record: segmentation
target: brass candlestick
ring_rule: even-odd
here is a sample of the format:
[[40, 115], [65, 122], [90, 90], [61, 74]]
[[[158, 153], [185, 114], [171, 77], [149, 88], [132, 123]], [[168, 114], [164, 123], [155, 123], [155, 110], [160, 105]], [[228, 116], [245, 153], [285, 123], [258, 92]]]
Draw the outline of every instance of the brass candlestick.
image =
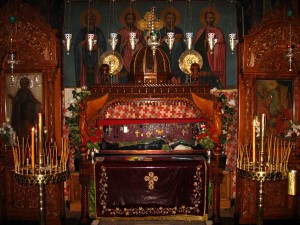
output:
[[[45, 208], [45, 186], [48, 184], [60, 183], [68, 179], [69, 173], [67, 166], [67, 163], [69, 151], [69, 146], [67, 141], [63, 140], [62, 144], [62, 148], [59, 159], [56, 145], [53, 147], [52, 145], [47, 147], [43, 140], [44, 131], [43, 122], [43, 115], [39, 112], [38, 119], [38, 124], [37, 141], [34, 137], [34, 127], [32, 130], [31, 147], [27, 142], [26, 147], [23, 140], [22, 142], [22, 146], [19, 145], [19, 141], [17, 147], [13, 147], [13, 152], [15, 168], [12, 172], [13, 172], [13, 176], [18, 183], [25, 185], [39, 185], [39, 219], [40, 225], [46, 225]], [[29, 157], [30, 155], [31, 164], [29, 164]], [[37, 152], [37, 157], [35, 157], [35, 152]]]

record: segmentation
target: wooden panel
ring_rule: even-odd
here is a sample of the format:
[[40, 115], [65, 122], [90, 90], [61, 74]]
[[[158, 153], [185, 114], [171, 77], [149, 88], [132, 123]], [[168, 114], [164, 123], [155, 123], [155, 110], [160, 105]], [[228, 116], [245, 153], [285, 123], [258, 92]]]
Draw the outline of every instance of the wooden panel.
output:
[[79, 181], [79, 174], [78, 172], [74, 172], [70, 174], [69, 184], [70, 202], [70, 211], [80, 211], [81, 209], [81, 187]]
[[232, 175], [230, 171], [223, 171], [223, 173], [224, 177], [220, 187], [220, 208], [229, 208], [231, 207], [232, 191]]
[[[287, 195], [287, 179], [282, 181], [268, 181], [264, 182], [264, 219], [273, 219], [271, 220], [279, 219], [294, 218], [295, 212], [294, 206], [295, 208], [296, 197]], [[255, 224], [257, 221], [257, 213], [258, 205], [257, 207], [259, 184], [257, 181], [250, 180], [237, 177], [237, 187], [236, 210], [237, 215], [239, 218], [239, 224]]]

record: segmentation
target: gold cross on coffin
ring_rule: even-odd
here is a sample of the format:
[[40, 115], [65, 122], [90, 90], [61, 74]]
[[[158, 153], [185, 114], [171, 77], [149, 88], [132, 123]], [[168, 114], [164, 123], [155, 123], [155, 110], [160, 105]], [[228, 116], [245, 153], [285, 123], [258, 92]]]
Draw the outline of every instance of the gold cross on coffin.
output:
[[157, 182], [158, 181], [158, 177], [154, 175], [154, 174], [153, 172], [149, 172], [148, 175], [150, 176], [145, 176], [144, 179], [147, 183], [148, 181], [148, 189], [153, 190], [154, 188], [154, 182]]

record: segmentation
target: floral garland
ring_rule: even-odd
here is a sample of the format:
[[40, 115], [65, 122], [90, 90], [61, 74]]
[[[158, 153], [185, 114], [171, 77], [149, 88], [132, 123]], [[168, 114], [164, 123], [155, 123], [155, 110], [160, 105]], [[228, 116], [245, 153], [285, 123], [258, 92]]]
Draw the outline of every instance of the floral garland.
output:
[[217, 99], [217, 101], [221, 103], [222, 119], [222, 132], [219, 137], [216, 137], [216, 131], [211, 128], [207, 128], [204, 124], [200, 125], [200, 128], [199, 133], [196, 137], [196, 143], [198, 143], [202, 145], [202, 147], [208, 150], [213, 149], [218, 142], [224, 147], [228, 140], [227, 136], [228, 132], [228, 128], [230, 124], [233, 120], [233, 116], [235, 112], [236, 103], [234, 99], [231, 99], [227, 98], [225, 94], [217, 89], [218, 88], [215, 88], [211, 89], [211, 94], [215, 96]]
[[68, 130], [69, 144], [70, 142], [71, 151], [76, 160], [81, 158], [81, 154], [79, 150], [80, 145], [82, 144], [81, 141], [81, 137], [79, 127], [79, 114], [82, 110], [81, 105], [83, 100], [91, 93], [87, 91], [87, 87], [83, 86], [79, 92], [75, 89], [72, 92], [72, 99], [69, 100], [69, 105], [65, 114], [65, 125], [67, 126]]
[[223, 146], [229, 141], [227, 137], [228, 132], [228, 128], [230, 124], [231, 124], [233, 120], [233, 116], [235, 112], [236, 104], [236, 103], [235, 99], [229, 99], [222, 91], [217, 89], [218, 88], [214, 88], [210, 90], [211, 94], [217, 97], [217, 101], [221, 103], [222, 119], [222, 132], [219, 138], [219, 143]]

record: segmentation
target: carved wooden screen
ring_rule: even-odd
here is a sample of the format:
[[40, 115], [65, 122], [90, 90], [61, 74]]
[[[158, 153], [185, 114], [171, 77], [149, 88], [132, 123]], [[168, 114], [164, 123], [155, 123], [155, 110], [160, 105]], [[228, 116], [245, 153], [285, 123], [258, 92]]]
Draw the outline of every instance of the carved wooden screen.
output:
[[[288, 117], [294, 121], [300, 122], [300, 51], [299, 47], [300, 43], [300, 32], [299, 19], [295, 18], [285, 18], [280, 11], [272, 11], [264, 17], [261, 23], [252, 29], [249, 35], [244, 36], [244, 41], [240, 48], [239, 77], [239, 100], [240, 104], [239, 121], [239, 143], [250, 143], [251, 138], [251, 134], [247, 131], [251, 130], [253, 118], [259, 113], [265, 111], [260, 106], [265, 105], [264, 108], [271, 114], [270, 119], [275, 119], [281, 107], [286, 109]], [[264, 97], [260, 94], [267, 92], [267, 88], [269, 91], [269, 96], [264, 96], [271, 98], [278, 98], [279, 103], [276, 109], [272, 109], [270, 104], [266, 107], [266, 102], [260, 101]], [[291, 37], [291, 42], [295, 47], [293, 50], [293, 59], [290, 66], [287, 56], [287, 46]], [[291, 160], [295, 159], [298, 153], [295, 151]], [[299, 150], [299, 140], [296, 148]], [[299, 168], [299, 165], [293, 164]]]
[[[9, 100], [8, 95], [14, 95], [19, 88], [19, 82], [21, 77], [25, 77], [30, 80], [31, 92], [38, 92], [34, 94], [41, 104], [41, 110], [45, 115], [45, 125], [47, 129], [49, 139], [54, 138], [60, 145], [61, 127], [60, 95], [61, 91], [60, 76], [58, 67], [60, 50], [56, 33], [38, 14], [37, 10], [24, 3], [10, 3], [1, 7], [0, 22], [0, 52], [1, 56], [0, 97], [0, 121], [1, 123], [10, 119], [8, 102]], [[7, 220], [38, 220], [38, 186], [26, 186], [16, 183], [12, 176], [11, 171], [13, 168], [13, 159], [11, 150], [4, 151], [4, 148], [0, 148], [0, 166], [2, 172], [2, 159], [4, 159], [4, 176], [0, 178], [0, 183], [5, 184], [0, 190], [4, 189], [4, 193], [0, 199], [0, 210], [3, 202], [5, 210], [3, 214], [1, 209], [0, 222], [2, 222], [2, 215]], [[46, 219], [50, 224], [61, 224], [61, 219], [64, 215], [63, 184], [57, 185], [48, 185], [46, 188], [47, 197], [52, 201], [46, 201], [47, 214]], [[7, 60], [11, 58], [9, 53], [10, 49], [16, 52], [16, 59], [20, 62], [14, 65], [13, 75], [14, 81], [11, 79], [12, 71], [11, 67]], [[11, 16], [15, 16], [16, 22], [12, 23], [7, 19]], [[1, 158], [5, 153], [6, 157]], [[10, 42], [12, 37], [12, 45]]]
[[[288, 124], [290, 119], [299, 123], [300, 119], [300, 27], [299, 18], [295, 17], [286, 18], [280, 11], [272, 11], [266, 14], [262, 21], [249, 32], [249, 34], [244, 36], [244, 42], [240, 45], [239, 58], [239, 117], [238, 140], [239, 144], [251, 144], [252, 136], [251, 132], [254, 116], [264, 113], [267, 115], [267, 119], [268, 125], [267, 130], [270, 135], [270, 128], [277, 132], [283, 124], [279, 124], [279, 117], [283, 115], [287, 119], [283, 121]], [[285, 179], [281, 181], [265, 182], [264, 187], [264, 219], [268, 219], [299, 218], [299, 207], [295, 203], [297, 199], [293, 196], [287, 195], [287, 183]], [[239, 224], [252, 224], [256, 221], [258, 210], [257, 204], [258, 182], [237, 177], [236, 214], [239, 219]], [[296, 148], [292, 151], [289, 162], [289, 169], [300, 170], [299, 145], [299, 139], [296, 144]], [[291, 44], [295, 46], [292, 50], [293, 56], [290, 64], [287, 55], [287, 45]]]
[[[60, 130], [60, 113], [55, 113], [60, 111], [60, 74], [57, 67], [60, 53], [58, 46], [58, 40], [56, 36], [56, 30], [54, 30], [47, 24], [43, 20], [35, 9], [26, 4], [15, 4], [16, 9], [12, 11], [10, 3], [1, 8], [0, 24], [1, 26], [0, 35], [1, 69], [1, 121], [5, 121], [6, 107], [5, 95], [8, 93], [9, 85], [5, 86], [5, 83], [9, 83], [6, 78], [10, 79], [11, 68], [7, 61], [10, 57], [9, 52], [12, 50], [16, 52], [16, 59], [20, 62], [14, 65], [14, 73], [17, 73], [15, 86], [18, 86], [19, 76], [35, 77], [31, 74], [39, 73], [42, 79], [39, 82], [42, 88], [42, 93], [40, 93], [42, 98], [42, 111], [45, 115], [47, 129], [51, 138], [59, 139], [61, 134]], [[16, 23], [10, 23], [9, 21], [9, 16], [16, 16]], [[12, 36], [12, 48], [10, 41]]]

